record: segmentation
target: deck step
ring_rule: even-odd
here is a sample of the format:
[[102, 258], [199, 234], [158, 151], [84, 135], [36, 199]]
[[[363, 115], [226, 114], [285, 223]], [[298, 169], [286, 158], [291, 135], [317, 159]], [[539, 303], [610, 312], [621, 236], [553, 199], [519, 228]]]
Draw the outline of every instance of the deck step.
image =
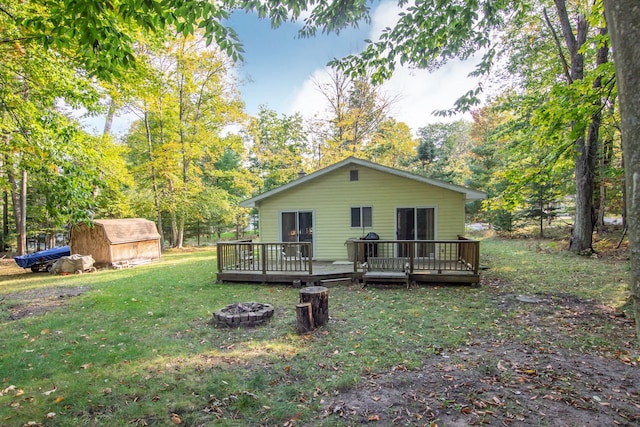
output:
[[349, 277], [343, 277], [339, 278], [327, 279], [320, 280], [320, 284], [321, 286], [330, 285], [335, 285], [340, 284], [349, 285], [352, 283], [352, 279]]

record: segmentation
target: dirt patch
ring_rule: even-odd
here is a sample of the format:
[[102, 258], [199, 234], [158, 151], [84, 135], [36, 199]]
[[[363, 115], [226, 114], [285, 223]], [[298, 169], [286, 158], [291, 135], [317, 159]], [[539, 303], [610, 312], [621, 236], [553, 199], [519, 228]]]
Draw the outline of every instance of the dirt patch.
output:
[[[529, 426], [584, 426], [609, 425], [636, 426], [640, 424], [640, 373], [638, 355], [640, 351], [634, 341], [634, 322], [614, 310], [568, 294], [520, 295], [510, 293], [498, 286], [491, 290], [498, 306], [513, 315], [515, 330], [525, 331], [519, 338], [508, 334], [473, 341], [463, 348], [430, 356], [419, 370], [409, 370], [401, 365], [386, 373], [370, 373], [357, 388], [342, 392], [325, 405], [323, 417], [338, 416], [348, 424], [356, 424], [374, 422], [380, 425], [468, 426], [472, 425]], [[615, 335], [619, 348], [613, 349], [605, 343], [589, 342], [588, 333], [594, 328], [605, 328]], [[572, 347], [577, 341], [583, 348]]]
[[539, 425], [559, 426], [576, 425], [636, 425], [640, 420], [640, 397], [638, 387], [640, 375], [635, 364], [609, 360], [595, 355], [571, 355], [561, 351], [544, 353], [534, 349], [496, 341], [461, 349], [454, 354], [434, 356], [419, 370], [409, 371], [398, 365], [392, 373], [370, 375], [361, 387], [341, 394], [327, 407], [325, 415], [336, 414], [357, 423], [378, 421], [385, 425], [441, 425], [445, 426], [498, 425], [526, 426]]
[[8, 315], [4, 315], [0, 316], [0, 322], [16, 320], [26, 317], [40, 315], [63, 306], [69, 298], [81, 295], [89, 290], [89, 287], [79, 286], [81, 287], [60, 287], [36, 289], [7, 294], [0, 296], [0, 312], [7, 312]]

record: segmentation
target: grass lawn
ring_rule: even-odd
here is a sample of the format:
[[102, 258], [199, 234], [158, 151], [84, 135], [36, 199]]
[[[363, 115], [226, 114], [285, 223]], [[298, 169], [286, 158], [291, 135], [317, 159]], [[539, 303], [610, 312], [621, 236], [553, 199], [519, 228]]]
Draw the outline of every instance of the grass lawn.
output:
[[[286, 286], [215, 284], [216, 252], [212, 249], [166, 253], [160, 262], [125, 270], [106, 270], [91, 274], [60, 276], [26, 273], [8, 263], [2, 266], [6, 274], [0, 277], [0, 426], [43, 425], [228, 425], [348, 425], [371, 422], [383, 425], [447, 425], [461, 419], [500, 425], [507, 419], [511, 425], [553, 425], [553, 413], [568, 405], [566, 399], [555, 406], [545, 395], [569, 396], [578, 403], [581, 376], [564, 395], [557, 386], [574, 378], [570, 366], [580, 359], [603, 370], [600, 383], [606, 384], [607, 368], [640, 382], [637, 372], [640, 350], [633, 338], [633, 323], [622, 315], [628, 294], [628, 262], [608, 258], [594, 259], [574, 256], [539, 241], [485, 239], [481, 242], [482, 263], [488, 267], [481, 287], [435, 286], [414, 288], [339, 286], [329, 288], [330, 323], [309, 336], [295, 334], [295, 309], [299, 290]], [[232, 302], [261, 301], [275, 306], [275, 314], [268, 324], [250, 329], [215, 328], [210, 322], [213, 311]], [[634, 422], [633, 407], [640, 413], [638, 385], [612, 406], [594, 404], [591, 398], [608, 399], [599, 391], [584, 391], [590, 398], [584, 417], [585, 421], [595, 413], [619, 423]], [[518, 359], [532, 355], [540, 361], [552, 358], [566, 359], [566, 371], [554, 382], [546, 367]], [[504, 387], [536, 395], [510, 399], [508, 393], [487, 395], [488, 378]], [[535, 415], [531, 404], [548, 404], [543, 415]], [[358, 407], [358, 391], [373, 397]], [[464, 394], [453, 384], [467, 384]], [[553, 363], [557, 372], [562, 366], [562, 360]], [[476, 384], [486, 384], [485, 389], [473, 389]]]

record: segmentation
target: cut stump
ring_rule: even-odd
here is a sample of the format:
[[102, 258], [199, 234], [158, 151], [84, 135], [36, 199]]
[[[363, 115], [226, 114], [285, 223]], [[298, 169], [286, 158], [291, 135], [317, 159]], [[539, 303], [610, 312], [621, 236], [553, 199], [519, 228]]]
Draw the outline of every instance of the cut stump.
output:
[[296, 305], [297, 331], [300, 333], [305, 333], [313, 331], [315, 329], [313, 319], [312, 308], [311, 303], [305, 302], [307, 303], [300, 303]]
[[300, 303], [310, 303], [313, 329], [325, 325], [328, 321], [329, 317], [328, 302], [328, 290], [326, 287], [318, 286], [313, 286], [304, 288], [299, 291], [300, 295]]

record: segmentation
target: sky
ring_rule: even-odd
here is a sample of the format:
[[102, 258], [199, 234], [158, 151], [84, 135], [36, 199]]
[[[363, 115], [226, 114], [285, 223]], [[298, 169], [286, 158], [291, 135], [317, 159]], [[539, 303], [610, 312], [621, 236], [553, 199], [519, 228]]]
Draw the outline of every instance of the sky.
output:
[[[357, 53], [366, 47], [365, 39], [377, 39], [383, 28], [393, 26], [398, 17], [399, 10], [394, 1], [382, 1], [372, 12], [372, 21], [370, 25], [361, 25], [358, 29], [348, 28], [335, 35], [318, 34], [314, 37], [302, 39], [296, 36], [302, 24], [289, 22], [276, 29], [272, 29], [269, 20], [259, 20], [256, 15], [240, 11], [233, 14], [228, 24], [236, 30], [245, 50], [243, 63], [237, 65], [236, 71], [240, 84], [240, 91], [248, 114], [256, 115], [261, 104], [281, 114], [291, 115], [299, 111], [305, 118], [326, 112], [326, 102], [314, 82], [321, 82], [328, 78], [328, 69], [326, 65], [331, 59]], [[469, 116], [455, 116], [451, 118], [444, 118], [432, 115], [435, 110], [450, 109], [457, 98], [475, 87], [476, 82], [466, 76], [474, 69], [475, 61], [463, 62], [453, 61], [434, 72], [397, 67], [393, 78], [383, 85], [381, 92], [390, 98], [399, 99], [393, 104], [390, 114], [395, 119], [406, 123], [415, 133], [417, 129], [430, 123], [455, 120]], [[124, 134], [134, 117], [124, 115], [114, 121], [114, 134]], [[92, 127], [101, 133], [104, 121], [92, 120], [88, 127]]]
[[[243, 12], [234, 14], [230, 21], [231, 26], [237, 31], [245, 49], [245, 63], [238, 67], [238, 75], [243, 82], [240, 89], [249, 114], [256, 114], [260, 105], [264, 105], [282, 114], [291, 114], [299, 112], [308, 117], [326, 110], [325, 100], [314, 82], [325, 80], [328, 76], [327, 64], [331, 59], [357, 53], [364, 49], [366, 39], [375, 40], [385, 27], [394, 26], [400, 11], [394, 2], [384, 1], [372, 11], [372, 22], [357, 29], [348, 29], [337, 35], [319, 34], [313, 38], [303, 39], [297, 38], [296, 33], [300, 27], [300, 23], [288, 23], [276, 29], [272, 29], [268, 21], [261, 21], [255, 16]], [[466, 76], [474, 69], [475, 60], [465, 62], [453, 61], [435, 72], [404, 68], [397, 68], [393, 78], [384, 84], [381, 92], [392, 98], [399, 98], [390, 111], [393, 117], [408, 124], [413, 131], [430, 123], [460, 119], [469, 116], [459, 116], [448, 119], [432, 115], [435, 110], [450, 109], [459, 97], [475, 87], [476, 82]]]

